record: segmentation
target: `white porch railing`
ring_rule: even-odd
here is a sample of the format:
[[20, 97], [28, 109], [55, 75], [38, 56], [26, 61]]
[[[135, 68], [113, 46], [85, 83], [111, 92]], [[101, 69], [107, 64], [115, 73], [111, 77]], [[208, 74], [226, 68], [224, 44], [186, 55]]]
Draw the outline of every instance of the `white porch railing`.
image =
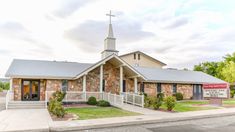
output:
[[103, 100], [109, 101], [108, 102], [112, 105], [118, 107], [122, 106], [123, 104], [123, 96], [121, 95], [114, 94], [103, 92]]
[[5, 105], [6, 111], [8, 109], [8, 105], [9, 101], [12, 101], [13, 99], [13, 91], [8, 90], [6, 94], [5, 101]]
[[[127, 93], [127, 92], [120, 94], [122, 95], [113, 94], [105, 92], [99, 93], [101, 92], [83, 92], [71, 91], [67, 91], [64, 100], [63, 98], [63, 102], [84, 102], [88, 101], [88, 98], [92, 96], [96, 97], [97, 100], [104, 100], [108, 101], [111, 105], [118, 107], [120, 107], [124, 104], [122, 103], [126, 103], [142, 107], [144, 107], [144, 95], [141, 95], [133, 93]], [[45, 104], [47, 108], [47, 103], [52, 95], [55, 91], [46, 91], [45, 94]]]
[[140, 95], [135, 93], [131, 93], [125, 92], [124, 94], [123, 92], [124, 102], [127, 103], [139, 106], [144, 107], [144, 95]]

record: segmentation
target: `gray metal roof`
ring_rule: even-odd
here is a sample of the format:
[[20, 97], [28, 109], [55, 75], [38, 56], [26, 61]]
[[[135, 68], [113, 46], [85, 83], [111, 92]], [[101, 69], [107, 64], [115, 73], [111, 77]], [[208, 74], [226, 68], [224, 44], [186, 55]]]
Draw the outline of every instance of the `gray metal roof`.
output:
[[7, 72], [5, 76], [8, 77], [16, 77], [33, 78], [53, 78], [57, 79], [62, 78], [67, 79], [75, 77], [78, 74], [82, 72], [88, 68], [89, 67], [93, 65], [93, 64], [85, 63], [69, 62], [55, 61], [51, 61], [31, 60], [26, 60], [14, 59]]
[[209, 75], [202, 72], [193, 71], [177, 70], [164, 69], [156, 68], [137, 67], [136, 67], [134, 68], [147, 78], [147, 81], [160, 82], [177, 83], [186, 83], [195, 84], [212, 83], [226, 83], [226, 82], [214, 77]]

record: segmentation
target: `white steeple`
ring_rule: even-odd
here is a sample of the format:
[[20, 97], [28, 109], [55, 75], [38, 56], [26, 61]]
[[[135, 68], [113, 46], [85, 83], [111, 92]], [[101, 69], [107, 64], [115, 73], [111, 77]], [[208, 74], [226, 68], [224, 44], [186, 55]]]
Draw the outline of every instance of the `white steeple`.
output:
[[111, 12], [110, 10], [110, 14], [105, 14], [110, 17], [109, 22], [108, 36], [105, 38], [104, 43], [104, 51], [102, 51], [102, 59], [108, 57], [106, 56], [110, 56], [110, 55], [114, 54], [118, 55], [118, 51], [116, 49], [116, 44], [115, 42], [116, 38], [114, 38], [114, 37], [111, 21], [111, 17], [113, 17], [115, 16], [111, 14]]

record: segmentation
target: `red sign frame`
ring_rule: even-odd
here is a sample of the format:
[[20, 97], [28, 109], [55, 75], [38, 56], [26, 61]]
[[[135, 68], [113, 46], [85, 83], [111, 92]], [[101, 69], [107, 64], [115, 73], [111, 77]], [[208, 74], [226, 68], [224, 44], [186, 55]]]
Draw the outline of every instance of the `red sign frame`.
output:
[[203, 88], [206, 89], [226, 89], [230, 86], [226, 83], [218, 83], [216, 84], [203, 84]]

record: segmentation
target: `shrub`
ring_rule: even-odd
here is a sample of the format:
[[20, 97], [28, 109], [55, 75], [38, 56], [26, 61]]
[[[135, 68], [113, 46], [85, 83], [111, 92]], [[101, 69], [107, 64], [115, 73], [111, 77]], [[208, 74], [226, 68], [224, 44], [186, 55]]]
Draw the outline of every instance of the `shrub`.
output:
[[169, 96], [165, 98], [165, 104], [167, 108], [168, 111], [172, 111], [172, 110], [175, 106], [176, 105], [176, 101], [174, 97], [173, 96]]
[[164, 94], [162, 93], [158, 93], [156, 97], [155, 98], [154, 102], [153, 103], [153, 108], [156, 110], [160, 108], [160, 107], [163, 103]]
[[61, 102], [64, 98], [66, 94], [67, 93], [65, 93], [61, 91], [57, 91], [52, 94], [52, 98], [53, 98], [59, 102]]
[[0, 87], [0, 92], [3, 92], [3, 88]]
[[64, 99], [65, 95], [65, 93], [60, 91], [55, 91], [57, 92], [53, 93], [51, 98], [50, 99], [48, 108], [49, 112], [58, 117], [64, 117], [65, 113], [65, 112], [64, 108], [62, 104], [62, 100]]
[[153, 104], [155, 101], [156, 97], [154, 96], [146, 96], [144, 99], [145, 104], [144, 105], [145, 107], [149, 107], [153, 106]]
[[87, 104], [92, 105], [96, 105], [97, 103], [97, 101], [95, 97], [91, 96], [92, 97], [89, 97]]
[[110, 105], [111, 104], [107, 101], [103, 100], [99, 100], [97, 103], [97, 106], [105, 107], [109, 107]]
[[55, 101], [54, 104], [54, 108], [52, 112], [52, 113], [58, 117], [64, 117], [65, 113], [64, 107], [62, 106], [62, 102]]
[[183, 100], [183, 94], [181, 93], [177, 93], [173, 96], [175, 96], [177, 101]]
[[235, 92], [235, 90], [230, 90], [230, 97], [233, 98], [234, 98]]

